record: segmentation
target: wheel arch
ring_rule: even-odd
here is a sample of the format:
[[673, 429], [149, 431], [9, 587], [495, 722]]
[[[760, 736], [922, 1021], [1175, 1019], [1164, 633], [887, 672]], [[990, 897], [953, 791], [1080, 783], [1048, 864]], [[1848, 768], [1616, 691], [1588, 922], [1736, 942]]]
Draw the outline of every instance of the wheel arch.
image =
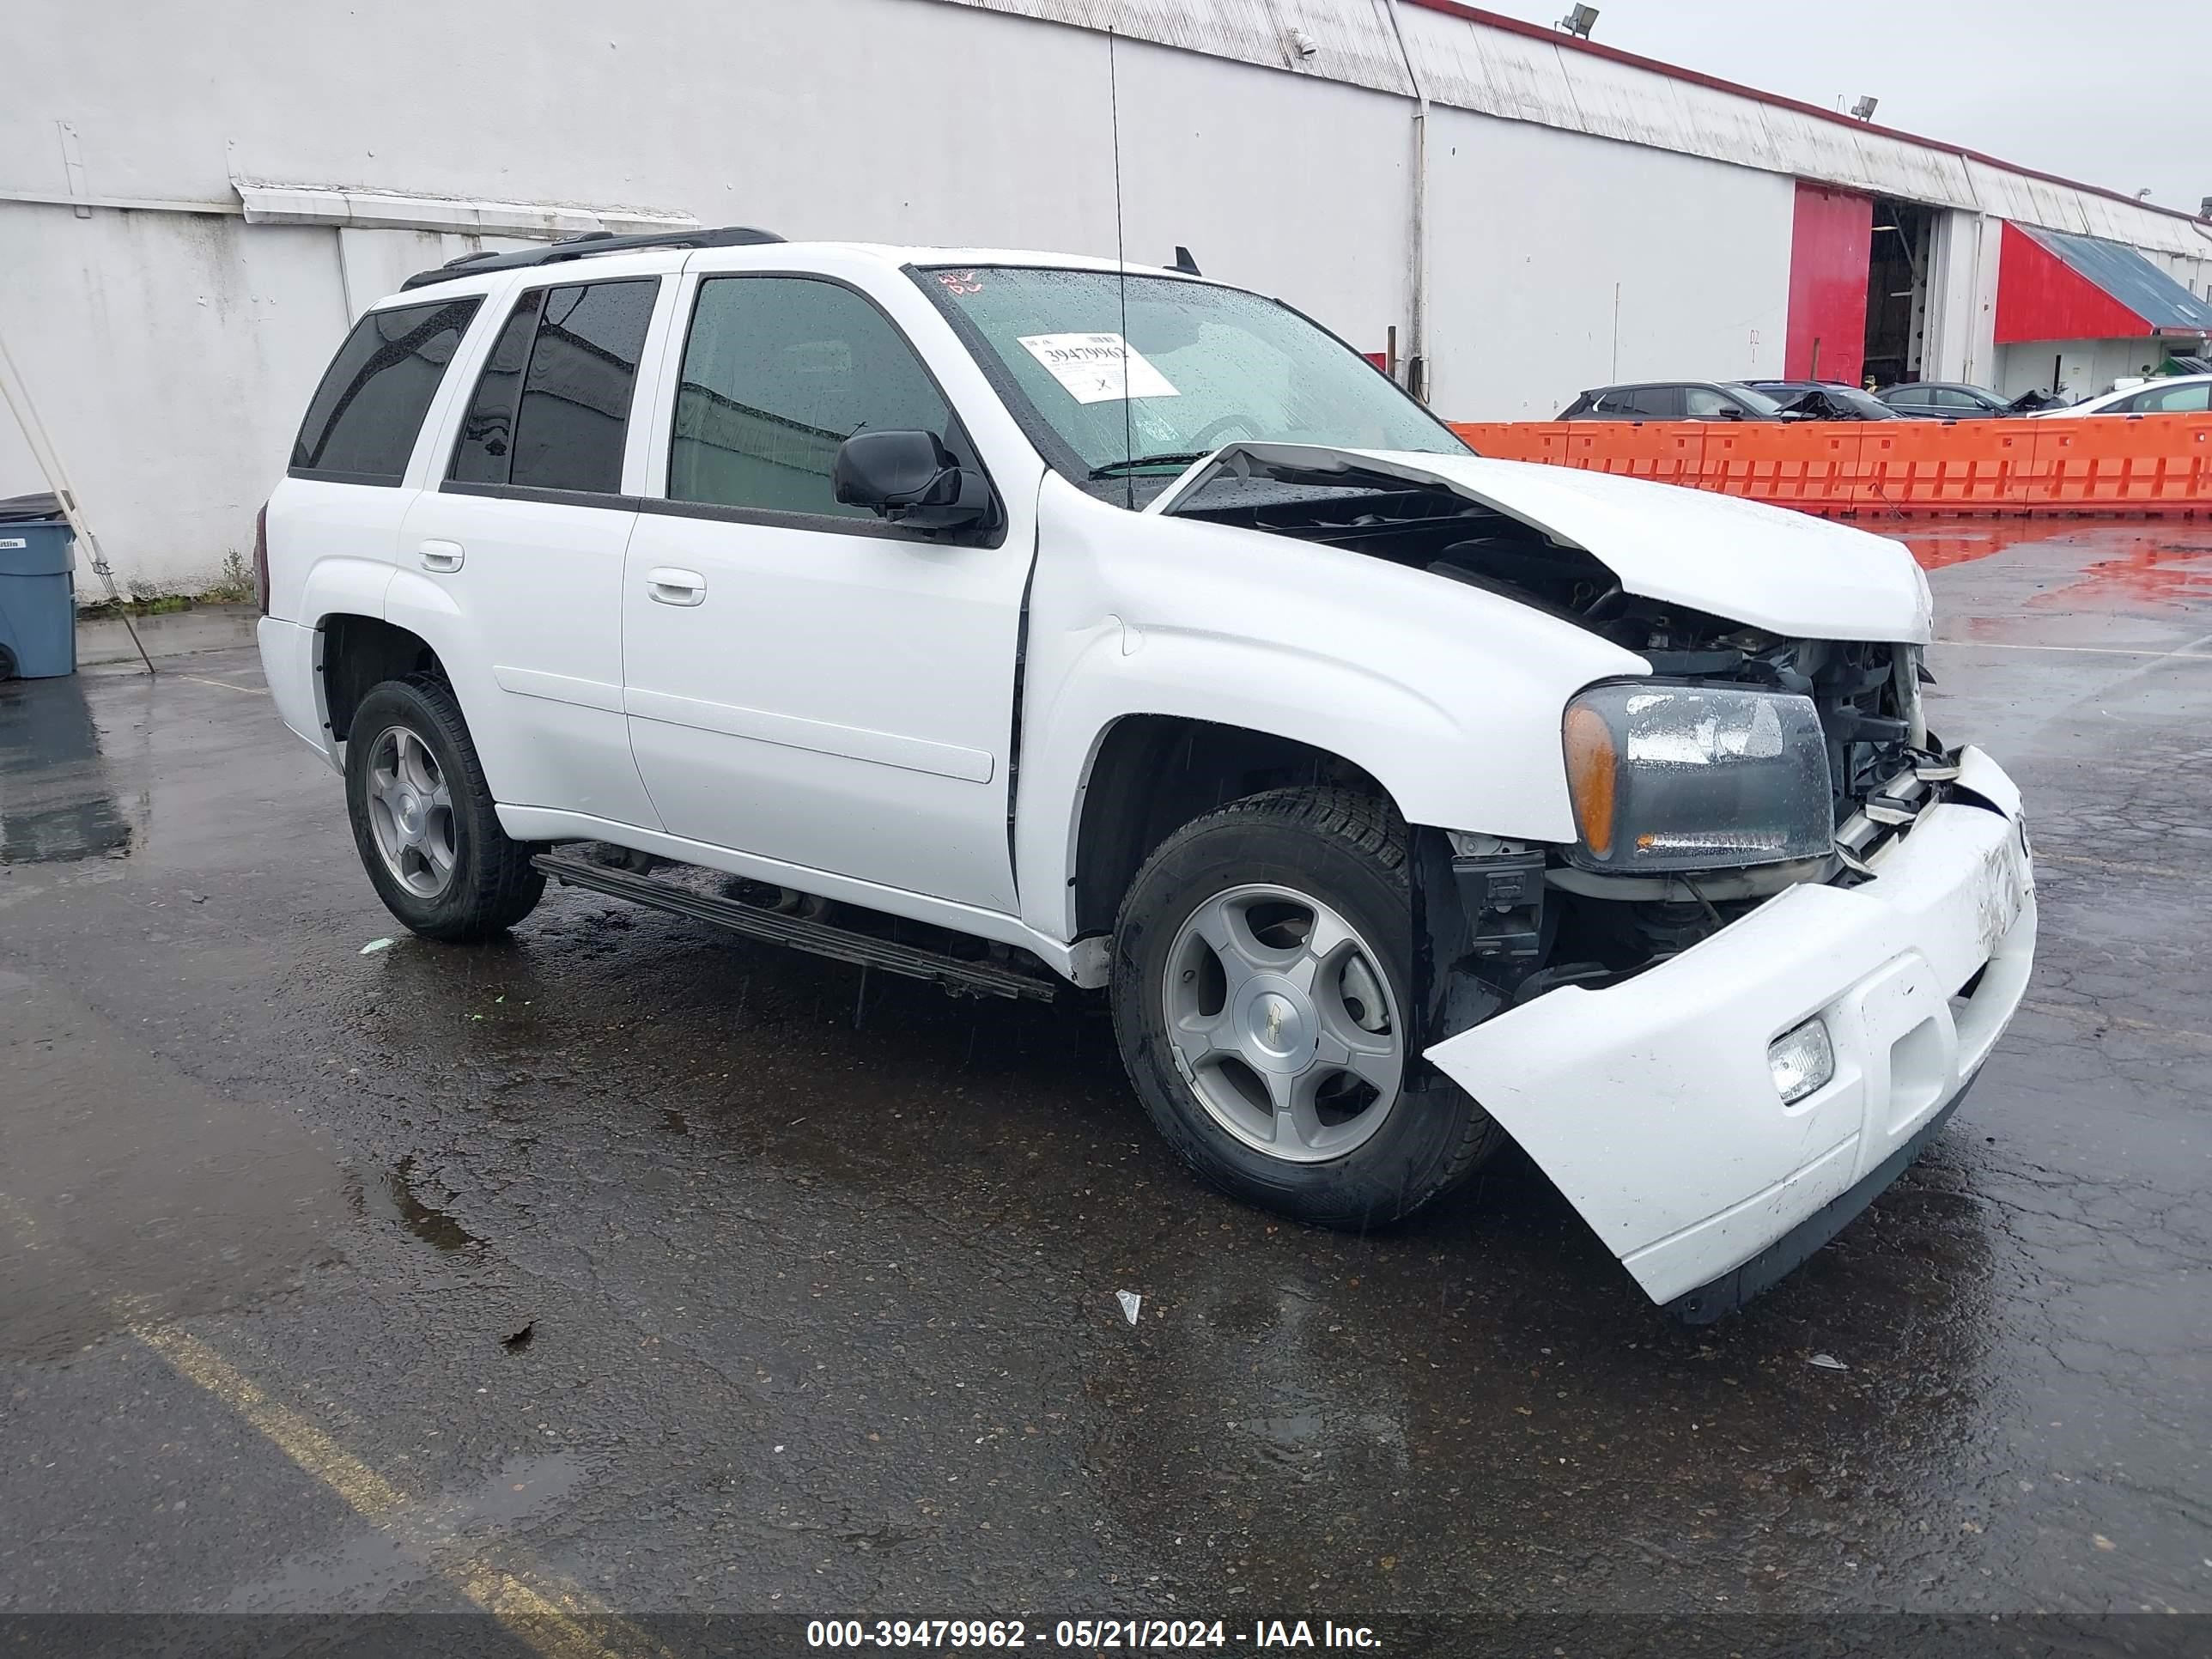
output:
[[362, 700], [376, 684], [426, 672], [447, 679], [444, 665], [429, 642], [418, 634], [379, 617], [350, 611], [332, 611], [317, 620], [319, 643], [317, 669], [324, 723], [334, 740], [345, 741]]
[[1070, 843], [1067, 882], [1071, 915], [1076, 936], [1110, 932], [1123, 894], [1150, 854], [1182, 825], [1227, 802], [1274, 787], [1304, 785], [1348, 787], [1398, 806], [1389, 790], [1366, 769], [1327, 749], [1266, 731], [1177, 714], [1133, 712], [1119, 717], [1098, 732], [1079, 787]]

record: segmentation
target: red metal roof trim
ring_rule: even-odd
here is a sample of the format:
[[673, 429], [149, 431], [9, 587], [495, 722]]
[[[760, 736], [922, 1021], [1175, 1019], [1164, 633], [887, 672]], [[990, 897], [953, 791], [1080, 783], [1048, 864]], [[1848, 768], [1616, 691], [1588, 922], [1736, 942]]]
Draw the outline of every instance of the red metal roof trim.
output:
[[1406, 0], [1406, 3], [1665, 76], [1669, 78], [1740, 96], [1857, 130], [1869, 131], [1945, 154], [1957, 155], [2026, 178], [2096, 194], [2126, 204], [2202, 225], [2207, 222], [2202, 216], [2132, 197], [2117, 190], [2026, 167], [1966, 147], [1859, 119], [1847, 114], [1567, 34], [1564, 31], [1448, 0]]
[[2114, 339], [2154, 334], [2157, 331], [2142, 316], [2068, 264], [2022, 228], [2007, 221], [2002, 227], [1993, 343], [1999, 345], [2033, 342]]

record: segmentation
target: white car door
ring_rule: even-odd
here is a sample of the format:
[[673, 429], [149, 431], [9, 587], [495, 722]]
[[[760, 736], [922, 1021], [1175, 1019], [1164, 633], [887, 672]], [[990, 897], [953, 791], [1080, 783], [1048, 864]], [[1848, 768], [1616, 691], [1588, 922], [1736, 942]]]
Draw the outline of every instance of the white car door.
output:
[[[665, 469], [647, 489], [628, 556], [621, 602], [630, 739], [647, 788], [668, 833], [786, 866], [800, 888], [814, 871], [1004, 913], [1016, 908], [1008, 828], [1014, 695], [1024, 593], [1034, 540], [1034, 499], [1006, 499], [988, 532], [931, 538], [834, 500], [830, 471], [840, 443], [856, 430], [931, 429], [966, 466], [982, 464], [938, 380], [885, 305], [854, 285], [822, 276], [767, 271], [693, 276], [659, 416], [668, 428]], [[957, 346], [918, 292], [893, 301]]]
[[[271, 501], [270, 532], [290, 554], [295, 540], [312, 551], [312, 558], [286, 558], [279, 568], [301, 575], [313, 563], [323, 583], [379, 605], [397, 558], [402, 523], [416, 490], [407, 481], [426, 422], [435, 426], [451, 394], [442, 383], [485, 301], [480, 294], [467, 294], [382, 307], [364, 315], [343, 343], [313, 398], [293, 447], [284, 484]], [[272, 615], [311, 625], [316, 618], [299, 613], [300, 593], [289, 586], [272, 594]]]
[[638, 516], [623, 486], [635, 385], [663, 277], [635, 275], [526, 286], [514, 299], [459, 412], [449, 451], [410, 509], [400, 534], [400, 562], [434, 587], [405, 589], [462, 611], [481, 672], [474, 700], [464, 703], [490, 784], [501, 805], [552, 808], [648, 828], [659, 825], [632, 760], [622, 705], [620, 599], [625, 550]]

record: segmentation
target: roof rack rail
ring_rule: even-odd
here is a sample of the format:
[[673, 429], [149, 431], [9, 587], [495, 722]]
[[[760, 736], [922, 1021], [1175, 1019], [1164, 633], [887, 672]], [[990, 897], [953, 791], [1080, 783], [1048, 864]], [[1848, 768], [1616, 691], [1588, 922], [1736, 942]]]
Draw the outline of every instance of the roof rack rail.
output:
[[589, 232], [543, 246], [506, 252], [480, 252], [462, 256], [441, 266], [410, 276], [401, 285], [404, 291], [488, 271], [556, 264], [597, 254], [656, 248], [704, 248], [775, 244], [787, 240], [775, 233], [748, 227], [688, 228], [619, 236], [605, 230]]

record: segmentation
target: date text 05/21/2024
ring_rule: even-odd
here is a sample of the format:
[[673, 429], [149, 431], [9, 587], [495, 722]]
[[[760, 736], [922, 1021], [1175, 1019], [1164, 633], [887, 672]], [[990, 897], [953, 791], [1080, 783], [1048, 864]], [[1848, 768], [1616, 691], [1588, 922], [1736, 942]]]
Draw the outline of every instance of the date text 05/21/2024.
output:
[[1030, 1621], [1026, 1620], [814, 1620], [807, 1623], [806, 1644], [812, 1649], [951, 1648], [1017, 1649], [1034, 1646], [1083, 1651], [1218, 1649], [1237, 1646], [1257, 1650], [1317, 1648], [1373, 1651], [1382, 1645], [1371, 1626], [1301, 1620], [1254, 1620], [1249, 1630], [1228, 1628], [1220, 1620], [1108, 1618]]

